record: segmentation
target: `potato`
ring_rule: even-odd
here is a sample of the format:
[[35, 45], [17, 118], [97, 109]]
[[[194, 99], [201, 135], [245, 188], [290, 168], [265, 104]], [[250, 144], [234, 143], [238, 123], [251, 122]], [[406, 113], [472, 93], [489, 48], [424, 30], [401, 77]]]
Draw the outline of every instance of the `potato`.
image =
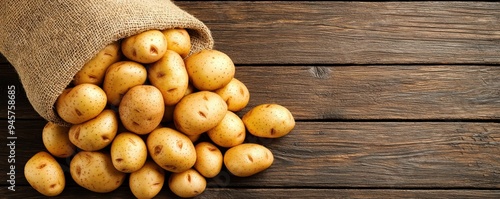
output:
[[227, 105], [220, 96], [212, 92], [208, 91], [201, 91], [194, 93], [190, 94], [181, 99], [181, 100], [176, 106], [174, 110], [174, 123], [177, 129], [184, 133], [188, 135], [195, 135], [200, 134], [209, 130], [217, 125], [224, 117], [227, 111]]
[[206, 49], [190, 56], [185, 59], [185, 65], [189, 76], [192, 83], [194, 87], [200, 90], [212, 91], [221, 88], [227, 84], [233, 79], [235, 72], [235, 68], [234, 64], [230, 58], [225, 53], [215, 50]]
[[79, 151], [73, 158], [70, 163], [70, 174], [72, 178], [76, 183], [82, 187], [91, 191], [101, 193], [105, 193], [110, 192], [118, 188], [125, 180], [126, 174], [115, 169], [112, 163], [110, 155], [106, 153], [96, 151], [92, 152], [86, 151]]
[[243, 143], [245, 139], [246, 135], [246, 130], [243, 122], [240, 117], [231, 111], [227, 111], [227, 112], [222, 121], [215, 127], [207, 131], [207, 134], [212, 141], [219, 146], [229, 148]]
[[83, 150], [88, 151], [95, 151], [100, 150], [112, 143], [112, 142], [116, 135], [118, 128], [118, 118], [116, 114], [112, 109], [106, 109], [95, 118], [84, 123], [71, 126], [69, 132], [69, 139], [74, 145]]
[[211, 143], [207, 142], [200, 142], [195, 146], [197, 158], [194, 167], [201, 175], [208, 178], [212, 178], [219, 174], [221, 170], [223, 163], [223, 156], [221, 151], [216, 146]]
[[242, 82], [235, 78], [233, 78], [228, 84], [221, 88], [214, 91], [214, 92], [221, 96], [228, 106], [228, 110], [235, 112], [239, 111], [246, 107], [248, 103], [250, 98], [250, 94], [248, 89]]
[[29, 159], [26, 163], [24, 167], [24, 175], [29, 184], [36, 190], [42, 194], [46, 196], [57, 196], [64, 190], [65, 186], [65, 178], [64, 173], [61, 167], [57, 161], [47, 152], [42, 151], [37, 153]]
[[124, 132], [117, 135], [113, 141], [111, 145], [110, 153], [113, 164], [116, 169], [122, 172], [126, 173], [130, 173], [138, 170], [145, 164], [148, 154], [146, 145], [144, 141], [141, 137], [136, 134], [128, 132]]
[[95, 117], [101, 113], [104, 109], [106, 107], [107, 101], [106, 93], [98, 86], [93, 84], [89, 84], [85, 83], [66, 90], [59, 96], [55, 104], [58, 115], [65, 121], [72, 124], [79, 124], [89, 120]]
[[273, 155], [271, 151], [265, 147], [261, 145], [253, 143], [244, 143], [228, 149], [224, 155], [224, 163], [227, 169], [234, 175], [240, 177], [247, 177], [253, 175], [262, 171], [270, 167], [273, 163], [274, 159]]
[[182, 58], [186, 58], [190, 52], [191, 48], [191, 45], [190, 36], [186, 29], [182, 28], [173, 28], [175, 29], [171, 29], [161, 30], [164, 35], [167, 41], [167, 49], [172, 50], [178, 53]]
[[295, 124], [295, 120], [290, 111], [286, 108], [280, 105], [276, 104], [262, 104], [253, 108], [242, 117], [242, 119], [249, 133], [258, 137], [271, 138], [278, 138], [287, 135], [294, 128]]
[[151, 85], [140, 85], [131, 88], [123, 97], [121, 102], [119, 106], [119, 113], [121, 121], [125, 127], [128, 130], [138, 134], [148, 134], [159, 125], [161, 121], [164, 114], [164, 110], [165, 106], [161, 92], [155, 87]]
[[161, 59], [154, 63], [149, 66], [148, 71], [148, 77], [152, 85], [158, 88], [162, 93], [165, 105], [170, 106], [177, 104], [186, 92], [188, 87], [189, 79], [186, 69], [184, 65], [184, 61], [181, 56], [177, 53], [171, 50], [167, 50], [165, 54]]
[[156, 196], [161, 190], [164, 184], [165, 180], [165, 174], [164, 170], [153, 161], [147, 160], [143, 167], [136, 171], [131, 173], [129, 179], [129, 187], [131, 191], [136, 198], [152, 198]]
[[138, 63], [131, 61], [121, 61], [110, 65], [106, 73], [103, 85], [103, 89], [107, 96], [109, 103], [113, 105], [118, 106], [122, 98], [129, 89], [135, 86], [144, 84], [147, 78], [147, 72], [146, 68], [142, 65]]
[[204, 192], [206, 186], [206, 182], [205, 178], [201, 175], [194, 169], [190, 169], [180, 173], [173, 173], [170, 177], [168, 183], [169, 187], [172, 192], [178, 196], [185, 198], [189, 198], [197, 196]]
[[194, 145], [190, 139], [185, 135], [171, 128], [164, 127], [162, 128], [156, 129], [148, 135], [146, 142], [147, 149], [150, 155], [155, 162], [164, 169], [171, 172], [181, 172], [186, 170], [190, 168], [195, 164], [196, 158], [196, 151]]
[[74, 144], [73, 145], [69, 139], [69, 127], [61, 126], [49, 121], [44, 127], [42, 131], [42, 140], [45, 147], [51, 155], [61, 158], [65, 158], [69, 157], [74, 154], [76, 148]]
[[147, 64], [152, 63], [160, 59], [164, 54], [167, 49], [167, 42], [165, 37], [161, 31], [157, 30], [149, 30], [131, 36], [123, 39], [121, 45], [121, 49], [124, 55], [129, 59], [140, 63]]
[[120, 46], [119, 42], [117, 41], [108, 45], [103, 49], [89, 61], [78, 71], [74, 77], [73, 82], [76, 86], [83, 83], [89, 83], [97, 85], [101, 85], [104, 79], [105, 74], [108, 67], [112, 64], [119, 61], [121, 57]]

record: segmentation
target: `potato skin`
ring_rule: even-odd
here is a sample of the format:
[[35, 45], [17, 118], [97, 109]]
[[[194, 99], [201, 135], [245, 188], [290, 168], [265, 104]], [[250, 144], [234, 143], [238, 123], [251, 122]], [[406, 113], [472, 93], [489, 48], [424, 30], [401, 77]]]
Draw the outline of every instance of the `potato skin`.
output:
[[250, 133], [258, 137], [271, 138], [278, 138], [286, 135], [292, 131], [295, 126], [295, 121], [290, 111], [286, 108], [280, 105], [276, 104], [262, 104], [253, 108], [242, 117], [245, 126]]
[[125, 173], [130, 173], [138, 170], [142, 168], [146, 161], [148, 153], [146, 145], [143, 139], [138, 135], [134, 133], [126, 132], [122, 132], [116, 136], [111, 145], [110, 153], [114, 167], [118, 170]]
[[171, 50], [167, 50], [164, 56], [159, 60], [150, 65], [148, 69], [148, 77], [152, 85], [158, 88], [161, 92], [166, 106], [172, 106], [178, 103], [187, 91], [189, 82], [189, 78], [182, 57], [177, 53]]
[[212, 178], [219, 174], [221, 170], [223, 163], [223, 156], [221, 151], [216, 146], [209, 142], [200, 142], [195, 146], [197, 158], [194, 167], [200, 174], [207, 178]]
[[227, 112], [222, 121], [213, 128], [207, 131], [207, 134], [212, 141], [219, 146], [229, 148], [243, 143], [245, 139], [246, 135], [246, 129], [244, 124], [240, 117], [231, 111], [227, 111]]
[[95, 118], [81, 124], [73, 125], [70, 128], [68, 136], [70, 141], [76, 146], [81, 149], [87, 151], [95, 151], [100, 150], [112, 143], [112, 141], [115, 137], [118, 129], [118, 116], [113, 110], [109, 109], [105, 109]]
[[102, 111], [106, 107], [107, 101], [106, 93], [99, 86], [92, 84], [84, 83], [69, 89], [66, 89], [58, 98], [55, 104], [58, 115], [65, 121], [72, 124], [79, 124], [89, 120], [99, 115]]
[[65, 178], [64, 173], [61, 167], [57, 161], [47, 152], [42, 151], [37, 153], [29, 159], [26, 163], [24, 167], [24, 175], [29, 184], [36, 190], [40, 193], [46, 196], [57, 196], [64, 190], [65, 186]]
[[185, 59], [185, 65], [189, 76], [193, 86], [199, 90], [212, 91], [221, 88], [230, 82], [234, 77], [235, 72], [235, 68], [234, 64], [230, 58], [225, 53], [215, 50], [206, 49], [190, 56]]
[[105, 74], [108, 67], [112, 64], [119, 61], [121, 57], [120, 47], [120, 43], [117, 41], [107, 45], [105, 48], [104, 48], [95, 56], [82, 67], [76, 74], [73, 80], [73, 84], [78, 85], [84, 83], [89, 83], [97, 85], [101, 85], [104, 79]]
[[149, 30], [131, 36], [123, 39], [121, 45], [121, 49], [124, 55], [129, 59], [140, 63], [147, 64], [152, 63], [160, 59], [164, 54], [167, 49], [167, 42], [165, 37], [161, 31], [157, 30]]
[[61, 126], [49, 121], [44, 127], [42, 131], [42, 140], [45, 147], [51, 155], [60, 158], [65, 158], [69, 157], [75, 153], [76, 147], [69, 139], [69, 131], [70, 127]]
[[235, 112], [239, 111], [246, 107], [249, 102], [250, 98], [250, 94], [248, 89], [245, 84], [244, 84], [239, 80], [235, 78], [233, 78], [228, 84], [221, 88], [214, 91], [216, 93], [220, 95], [227, 104], [228, 106], [228, 110]]
[[196, 151], [194, 145], [190, 139], [184, 134], [173, 129], [164, 127], [153, 130], [148, 136], [146, 142], [148, 149], [149, 154], [156, 163], [164, 169], [168, 171], [176, 173], [185, 171], [190, 168], [195, 164], [196, 158]]
[[162, 30], [162, 32], [166, 38], [167, 42], [167, 49], [172, 50], [178, 53], [182, 58], [186, 58], [189, 54], [191, 49], [191, 43], [190, 36], [186, 29], [182, 28], [173, 28], [175, 29], [170, 29]]
[[136, 62], [130, 61], [121, 61], [113, 64], [109, 67], [105, 75], [103, 85], [103, 89], [107, 96], [108, 102], [113, 105], [118, 106], [120, 103], [123, 96], [129, 89], [135, 86], [145, 84], [147, 77], [147, 72], [146, 68], [142, 65]]
[[177, 173], [172, 173], [169, 179], [168, 184], [171, 191], [178, 196], [185, 198], [189, 198], [197, 196], [204, 192], [206, 185], [206, 179], [194, 169], [190, 169], [183, 172]]
[[247, 177], [253, 175], [262, 171], [270, 167], [274, 161], [274, 157], [271, 151], [267, 148], [261, 145], [253, 143], [244, 143], [228, 149], [224, 155], [224, 163], [227, 169], [234, 175], [240, 177]]
[[132, 132], [142, 135], [150, 133], [154, 129], [160, 124], [164, 114], [165, 107], [162, 94], [157, 88], [151, 85], [137, 85], [139, 86], [132, 87], [123, 97], [121, 102], [119, 106], [119, 113], [120, 119], [125, 128]]
[[131, 173], [129, 177], [129, 187], [134, 196], [138, 198], [152, 198], [156, 196], [161, 190], [164, 184], [165, 180], [165, 171], [159, 166], [154, 162], [148, 159], [143, 167], [136, 171]]

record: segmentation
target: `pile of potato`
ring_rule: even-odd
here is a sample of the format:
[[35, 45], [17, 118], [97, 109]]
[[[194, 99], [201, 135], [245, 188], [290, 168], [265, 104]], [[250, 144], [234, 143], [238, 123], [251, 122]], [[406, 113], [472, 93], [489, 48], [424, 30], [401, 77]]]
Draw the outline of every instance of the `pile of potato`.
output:
[[[56, 111], [61, 118], [72, 125], [68, 127], [59, 126], [49, 121], [43, 130], [43, 142], [48, 152], [42, 151], [34, 155], [25, 165], [25, 177], [32, 187], [44, 195], [53, 196], [60, 194], [65, 186], [64, 173], [56, 158], [69, 158], [71, 177], [77, 184], [91, 191], [102, 193], [110, 192], [121, 186], [128, 176], [130, 190], [136, 198], [151, 198], [157, 195], [164, 185], [166, 173], [171, 172], [167, 184], [171, 191], [181, 197], [193, 197], [202, 193], [206, 186], [206, 178], [216, 177], [224, 166], [235, 176], [244, 177], [253, 175], [270, 167], [274, 159], [272, 152], [263, 145], [245, 142], [246, 131], [257, 137], [278, 138], [287, 134], [295, 127], [295, 121], [289, 110], [279, 104], [264, 104], [254, 107], [240, 118], [236, 113], [247, 106], [250, 95], [246, 86], [235, 77], [235, 67], [231, 59], [224, 53], [216, 50], [204, 50], [188, 56], [191, 49], [190, 36], [184, 28], [164, 30], [149, 30], [108, 45], [91, 60], [76, 74], [72, 83], [59, 97], [55, 105]], [[198, 140], [203, 133], [207, 135], [205, 140]]]

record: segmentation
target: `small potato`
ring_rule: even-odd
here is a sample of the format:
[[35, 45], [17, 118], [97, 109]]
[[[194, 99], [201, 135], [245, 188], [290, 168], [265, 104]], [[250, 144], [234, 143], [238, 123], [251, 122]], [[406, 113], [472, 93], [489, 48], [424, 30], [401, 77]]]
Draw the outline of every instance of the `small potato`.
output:
[[263, 146], [258, 144], [252, 143], [244, 143], [237, 146], [228, 149], [224, 155], [224, 163], [227, 169], [234, 175], [240, 177], [247, 177], [253, 175], [262, 171], [270, 167], [273, 163], [274, 159], [273, 155], [270, 150]]
[[219, 146], [229, 148], [243, 143], [245, 139], [246, 135], [246, 130], [243, 122], [240, 117], [231, 111], [227, 111], [226, 115], [220, 123], [215, 127], [207, 131], [207, 134], [212, 141]]
[[248, 103], [250, 98], [250, 94], [248, 89], [242, 82], [235, 78], [233, 78], [227, 85], [215, 91], [214, 92], [220, 95], [228, 105], [228, 110], [235, 112], [239, 111], [246, 107]]
[[200, 91], [195, 93], [190, 94], [181, 99], [181, 100], [176, 106], [174, 110], [174, 123], [177, 129], [184, 133], [188, 135], [197, 135], [205, 132], [216, 126], [224, 117], [227, 111], [227, 105], [220, 96], [212, 92], [208, 91]]
[[161, 190], [164, 184], [165, 180], [165, 174], [164, 170], [153, 161], [147, 161], [142, 168], [130, 174], [129, 181], [129, 187], [131, 191], [136, 198], [152, 198], [156, 196]]
[[203, 176], [208, 178], [212, 178], [219, 174], [221, 170], [223, 163], [223, 156], [221, 151], [214, 145], [208, 142], [200, 142], [195, 146], [197, 158], [194, 168]]
[[57, 161], [47, 152], [42, 151], [37, 153], [29, 159], [26, 163], [24, 167], [24, 175], [29, 184], [36, 190], [42, 194], [46, 196], [57, 196], [64, 190], [65, 186], [65, 178], [64, 173], [61, 167]]
[[172, 50], [178, 53], [182, 58], [186, 58], [190, 52], [191, 48], [191, 45], [190, 36], [185, 28], [177, 28], [173, 29], [162, 30], [162, 32], [166, 38], [167, 42], [167, 46], [169, 50]]
[[93, 84], [89, 84], [85, 83], [66, 90], [59, 96], [55, 104], [58, 115], [65, 121], [72, 124], [79, 124], [89, 120], [95, 117], [101, 113], [104, 109], [106, 107], [107, 101], [106, 93], [98, 86]]
[[121, 49], [124, 55], [129, 59], [140, 63], [147, 64], [152, 63], [160, 59], [164, 54], [167, 49], [167, 42], [165, 37], [161, 31], [157, 30], [149, 30], [144, 32], [133, 35], [124, 39], [121, 44]]
[[121, 172], [115, 169], [112, 163], [110, 155], [106, 153], [101, 152], [97, 152], [79, 151], [73, 158], [70, 163], [70, 174], [73, 180], [79, 185], [84, 188], [94, 192], [101, 193], [107, 193], [112, 191], [118, 188], [124, 181], [126, 177], [126, 173]]
[[147, 78], [147, 72], [146, 68], [142, 65], [138, 63], [131, 61], [121, 61], [113, 64], [109, 67], [106, 73], [103, 85], [103, 89], [107, 96], [109, 103], [113, 105], [118, 106], [122, 98], [129, 89], [135, 86], [144, 84]]
[[190, 168], [195, 164], [196, 158], [196, 151], [194, 145], [190, 139], [185, 135], [173, 129], [164, 127], [162, 128], [156, 129], [148, 135], [146, 142], [147, 149], [150, 155], [155, 162], [164, 169], [171, 172], [182, 172]]
[[287, 135], [294, 128], [295, 124], [295, 120], [290, 111], [286, 108], [280, 105], [276, 104], [262, 104], [253, 108], [242, 117], [245, 126], [250, 133], [258, 137], [271, 138], [278, 138]]
[[49, 152], [53, 156], [61, 158], [65, 158], [69, 157], [74, 154], [76, 149], [75, 145], [70, 142], [69, 137], [69, 127], [60, 126], [54, 123], [49, 121], [44, 127], [42, 131], [42, 140], [45, 147]]
[[117, 41], [108, 45], [89, 61], [78, 71], [73, 80], [73, 84], [78, 85], [84, 83], [89, 83], [97, 85], [101, 85], [104, 79], [105, 74], [108, 67], [112, 64], [119, 61], [121, 57], [120, 49], [120, 45], [118, 41]]
[[233, 79], [235, 72], [235, 68], [234, 64], [230, 58], [225, 53], [215, 50], [206, 49], [190, 56], [185, 59], [185, 65], [189, 76], [192, 83], [194, 87], [200, 90], [211, 91], [221, 88], [227, 84]]
[[125, 173], [130, 173], [138, 170], [145, 164], [148, 154], [146, 145], [144, 141], [141, 137], [136, 134], [128, 132], [124, 132], [117, 135], [113, 141], [111, 145], [110, 153], [114, 167], [118, 170]]
[[118, 128], [118, 118], [116, 114], [113, 110], [109, 109], [105, 109], [102, 113], [95, 118], [84, 123], [71, 126], [69, 132], [69, 139], [74, 145], [83, 150], [88, 151], [95, 151], [100, 150], [111, 144], [116, 135]]
[[194, 197], [199, 195], [205, 191], [206, 185], [206, 179], [195, 170], [194, 169], [190, 169], [180, 173], [173, 173], [170, 177], [168, 183], [170, 190], [179, 197], [188, 198]]
[[161, 59], [154, 63], [149, 66], [148, 71], [148, 77], [152, 85], [158, 88], [161, 92], [163, 96], [164, 101], [166, 106], [172, 106], [178, 103], [187, 91], [188, 86], [189, 82], [189, 78], [186, 69], [184, 65], [184, 61], [181, 56], [177, 53], [171, 50], [167, 50], [165, 54]]
[[159, 125], [163, 117], [164, 113], [165, 106], [161, 92], [155, 87], [151, 85], [140, 85], [131, 88], [124, 96], [119, 106], [119, 112], [120, 118], [122, 122], [126, 129], [133, 132], [141, 135], [150, 133], [154, 129]]

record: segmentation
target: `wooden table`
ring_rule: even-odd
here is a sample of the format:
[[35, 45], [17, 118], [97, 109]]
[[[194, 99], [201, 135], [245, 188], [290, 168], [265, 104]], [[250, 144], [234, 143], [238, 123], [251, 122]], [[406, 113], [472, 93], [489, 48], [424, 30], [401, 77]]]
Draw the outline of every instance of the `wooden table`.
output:
[[[238, 178], [223, 171], [219, 177], [209, 180], [208, 189], [197, 198], [500, 198], [500, 57], [500, 3], [490, 2], [309, 2], [286, 1], [270, 2], [224, 1], [177, 1], [176, 4], [206, 23], [213, 33], [215, 48], [228, 54], [237, 65], [236, 77], [247, 85], [251, 93], [250, 105], [238, 114], [242, 115], [252, 107], [264, 103], [277, 103], [289, 108], [297, 121], [296, 127], [289, 135], [279, 139], [252, 139], [269, 147], [275, 155], [275, 163], [267, 170], [249, 178]], [[0, 150], [1, 198], [37, 198], [41, 196], [28, 185], [23, 175], [23, 167], [28, 158], [44, 148], [41, 139], [41, 131], [46, 122], [33, 109], [24, 94], [16, 73], [5, 58], [1, 58], [1, 118], [2, 146]], [[15, 161], [16, 192], [8, 191], [9, 153], [7, 127], [7, 105], [6, 98], [8, 85], [16, 85], [16, 129]], [[67, 187], [59, 198], [131, 198], [131, 193], [126, 186], [107, 194], [96, 194], [77, 186], [69, 177]], [[172, 193], [165, 187], [157, 198], [172, 197]], [[70, 160], [61, 160], [66, 170]]]

